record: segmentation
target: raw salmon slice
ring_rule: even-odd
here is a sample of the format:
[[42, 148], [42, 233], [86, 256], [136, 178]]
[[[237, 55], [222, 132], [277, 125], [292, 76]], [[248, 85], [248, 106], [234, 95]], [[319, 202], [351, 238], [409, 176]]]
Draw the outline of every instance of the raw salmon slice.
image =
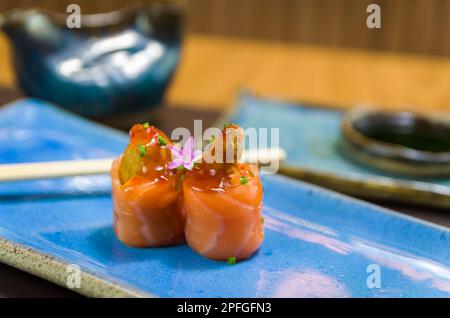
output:
[[138, 176], [133, 177], [127, 184], [121, 185], [118, 174], [121, 157], [114, 161], [111, 172], [112, 182], [112, 191], [114, 218], [114, 230], [116, 235], [119, 240], [128, 245], [136, 247], [155, 247], [172, 245], [180, 243], [184, 241], [184, 219], [180, 205], [179, 192], [174, 190], [174, 186], [176, 181], [176, 177], [167, 180], [161, 179], [150, 181]]
[[259, 249], [263, 239], [263, 224], [261, 212], [262, 208], [262, 188], [259, 176], [253, 177], [247, 184], [235, 186], [213, 189], [209, 187], [205, 187], [205, 183], [198, 182], [188, 174], [183, 184], [183, 206], [186, 217], [185, 235], [188, 245], [194, 250], [205, 257], [214, 260], [225, 261], [234, 257], [238, 260], [246, 259]]

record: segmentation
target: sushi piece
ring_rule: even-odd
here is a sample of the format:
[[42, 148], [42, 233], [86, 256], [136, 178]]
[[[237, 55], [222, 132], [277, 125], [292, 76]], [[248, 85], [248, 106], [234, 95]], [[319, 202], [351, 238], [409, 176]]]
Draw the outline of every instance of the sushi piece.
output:
[[[209, 259], [232, 262], [248, 258], [261, 246], [263, 239], [263, 221], [261, 213], [262, 207], [263, 192], [257, 166], [238, 162], [242, 152], [243, 131], [239, 126], [229, 125], [221, 133], [221, 138], [217, 138], [203, 154], [203, 162], [195, 165], [193, 169], [185, 174], [183, 185], [183, 207], [186, 217], [185, 234], [188, 245], [196, 252]], [[218, 152], [222, 153], [223, 162], [218, 162], [213, 160]]]
[[170, 141], [165, 134], [156, 128], [147, 124], [142, 125], [138, 124], [133, 126], [130, 131], [130, 142], [122, 156], [114, 160], [111, 171], [113, 207], [114, 215], [114, 230], [118, 239], [125, 244], [136, 247], [156, 247], [177, 244], [184, 241], [184, 218], [181, 207], [179, 185], [179, 176], [177, 170], [168, 169], [167, 165], [171, 158], [169, 147]]

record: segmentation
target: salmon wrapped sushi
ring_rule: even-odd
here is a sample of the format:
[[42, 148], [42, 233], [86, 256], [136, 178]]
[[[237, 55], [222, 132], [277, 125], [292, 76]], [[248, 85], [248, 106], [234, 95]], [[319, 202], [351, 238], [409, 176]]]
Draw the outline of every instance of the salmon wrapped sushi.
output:
[[156, 247], [172, 245], [184, 242], [184, 218], [181, 207], [179, 185], [179, 177], [176, 170], [171, 170], [166, 167], [171, 158], [168, 146], [170, 142], [166, 135], [155, 127], [146, 124], [142, 125], [134, 125], [130, 131], [130, 142], [122, 156], [116, 159], [113, 163], [111, 171], [114, 220], [114, 231], [118, 239], [125, 244], [136, 247]]
[[243, 136], [242, 129], [234, 124], [225, 128], [232, 133], [228, 135], [224, 130], [219, 139], [223, 144], [217, 148], [217, 139], [214, 143], [216, 147], [209, 155], [213, 154], [218, 148], [223, 148], [223, 158], [226, 157], [226, 149], [232, 148], [232, 162], [214, 162], [210, 163], [204, 162], [198, 164], [190, 171], [186, 173], [183, 183], [183, 207], [186, 217], [185, 234], [188, 245], [195, 251], [208, 259], [233, 262], [248, 258], [258, 250], [263, 240], [263, 231], [262, 206], [263, 192], [257, 166], [238, 162], [241, 152], [240, 148]]

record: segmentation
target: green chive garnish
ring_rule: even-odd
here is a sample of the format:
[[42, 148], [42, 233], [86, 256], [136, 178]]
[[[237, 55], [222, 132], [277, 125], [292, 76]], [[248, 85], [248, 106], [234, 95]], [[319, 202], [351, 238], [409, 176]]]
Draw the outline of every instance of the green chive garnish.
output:
[[176, 169], [179, 171], [184, 169], [184, 167], [182, 166], [178, 166]]
[[164, 139], [165, 138], [159, 135], [157, 138], [158, 141], [161, 146], [165, 146], [167, 145], [167, 141]]
[[147, 129], [147, 128], [151, 127], [150, 126], [148, 122], [146, 122], [142, 124], [143, 127]]
[[229, 123], [225, 123], [224, 125], [224, 129], [225, 129], [231, 126], [233, 124]]
[[236, 264], [236, 257], [229, 257], [227, 260], [227, 264], [233, 265]]
[[248, 179], [244, 176], [241, 176], [240, 178], [240, 182], [243, 186], [244, 185], [248, 183]]
[[138, 149], [140, 156], [140, 157], [144, 157], [147, 153], [147, 149], [145, 145], [141, 144], [138, 145]]
[[263, 218], [265, 217], [261, 217], [262, 224], [264, 224], [265, 219]]

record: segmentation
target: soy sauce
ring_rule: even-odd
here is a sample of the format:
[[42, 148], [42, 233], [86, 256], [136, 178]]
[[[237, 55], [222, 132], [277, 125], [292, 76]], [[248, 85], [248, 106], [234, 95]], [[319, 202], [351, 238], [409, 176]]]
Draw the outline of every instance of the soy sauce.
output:
[[387, 128], [376, 131], [365, 131], [364, 134], [373, 139], [380, 141], [399, 145], [421, 151], [436, 152], [450, 152], [450, 134], [436, 133], [430, 131], [408, 130], [385, 129]]

